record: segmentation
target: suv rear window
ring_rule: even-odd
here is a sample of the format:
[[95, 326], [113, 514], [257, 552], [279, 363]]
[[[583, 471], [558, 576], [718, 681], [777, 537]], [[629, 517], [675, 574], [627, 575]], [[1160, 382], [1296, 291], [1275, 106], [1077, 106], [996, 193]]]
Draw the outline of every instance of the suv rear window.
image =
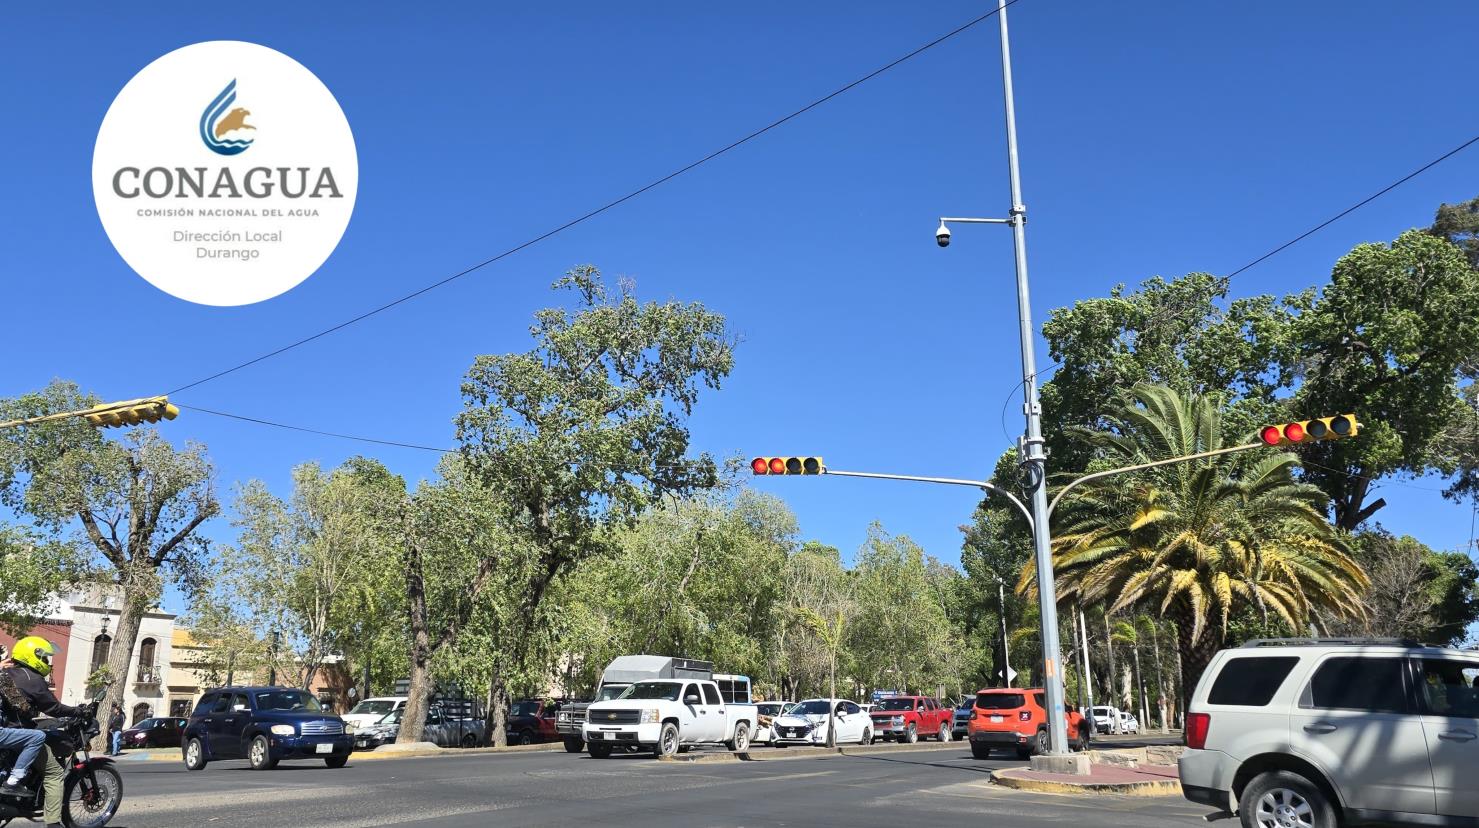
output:
[[1208, 695], [1207, 703], [1212, 705], [1265, 706], [1270, 702], [1287, 676], [1298, 663], [1298, 657], [1245, 657], [1229, 659], [1225, 662]]
[[1311, 680], [1309, 699], [1315, 709], [1344, 709], [1374, 712], [1403, 713], [1408, 711], [1403, 681], [1404, 661], [1397, 658], [1351, 657], [1329, 658], [1321, 664]]
[[975, 708], [989, 710], [1014, 710], [1025, 706], [1025, 695], [1018, 693], [979, 693], [976, 698]]

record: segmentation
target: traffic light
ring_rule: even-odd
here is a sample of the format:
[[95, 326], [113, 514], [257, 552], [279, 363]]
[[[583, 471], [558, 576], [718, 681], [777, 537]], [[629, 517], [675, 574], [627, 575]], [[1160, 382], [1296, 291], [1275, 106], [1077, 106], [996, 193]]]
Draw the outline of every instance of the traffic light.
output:
[[174, 420], [179, 414], [179, 408], [168, 402], [167, 397], [160, 396], [114, 403], [101, 404], [93, 406], [94, 413], [85, 414], [85, 419], [91, 424], [98, 427], [115, 427], [129, 425], [136, 425], [143, 422], [155, 423], [163, 419]]
[[823, 473], [825, 467], [821, 457], [758, 457], [753, 459], [751, 465], [754, 475], [815, 475]]
[[1260, 430], [1260, 438], [1267, 446], [1277, 446], [1327, 440], [1333, 440], [1356, 436], [1360, 426], [1354, 414], [1347, 414], [1268, 426]]

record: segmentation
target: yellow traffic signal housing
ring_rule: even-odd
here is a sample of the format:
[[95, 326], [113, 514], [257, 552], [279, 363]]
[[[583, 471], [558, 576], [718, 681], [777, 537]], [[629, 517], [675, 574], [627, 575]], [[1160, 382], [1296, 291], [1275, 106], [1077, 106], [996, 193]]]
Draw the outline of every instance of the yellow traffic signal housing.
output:
[[163, 419], [173, 420], [178, 416], [179, 410], [177, 406], [170, 404], [165, 396], [160, 396], [92, 406], [95, 412], [84, 415], [88, 422], [97, 427], [115, 427], [127, 425], [136, 425], [143, 422], [155, 423]]
[[1356, 436], [1361, 428], [1354, 414], [1346, 414], [1267, 426], [1260, 430], [1260, 438], [1267, 446], [1278, 446], [1326, 440], [1333, 440]]
[[823, 473], [825, 466], [821, 457], [758, 457], [751, 460], [752, 472], [756, 475], [815, 475]]

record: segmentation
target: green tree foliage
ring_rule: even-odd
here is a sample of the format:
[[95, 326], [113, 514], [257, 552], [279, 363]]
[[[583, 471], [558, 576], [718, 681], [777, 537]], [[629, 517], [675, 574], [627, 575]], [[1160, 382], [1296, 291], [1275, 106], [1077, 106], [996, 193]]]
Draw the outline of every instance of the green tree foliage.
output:
[[[1295, 629], [1303, 629], [1316, 609], [1341, 617], [1361, 613], [1359, 595], [1370, 583], [1324, 515], [1325, 495], [1313, 486], [1296, 482], [1292, 473], [1298, 461], [1292, 454], [1281, 453], [1250, 458], [1217, 457], [1108, 478], [1075, 490], [1059, 509], [1064, 511], [1053, 549], [1061, 602], [1106, 603], [1110, 612], [1139, 607], [1176, 622], [1183, 687], [1193, 687], [1211, 657], [1224, 642], [1231, 618], [1240, 608], [1255, 607], [1262, 614], [1273, 614]], [[1210, 398], [1140, 384], [1110, 408], [1109, 430], [1084, 435], [1116, 466], [1213, 450], [1225, 446], [1220, 410]], [[1018, 587], [1028, 593], [1035, 584], [1035, 567], [1028, 563]]]
[[363, 667], [388, 626], [403, 618], [404, 591], [397, 579], [401, 548], [397, 507], [405, 498], [405, 483], [376, 461], [356, 457], [329, 473], [310, 462], [293, 469], [293, 491], [289, 500], [276, 497], [259, 480], [243, 484], [236, 501], [238, 542], [217, 557], [216, 594], [204, 600], [203, 615], [220, 606], [224, 597], [233, 597], [235, 620], [229, 613], [212, 624], [227, 632], [240, 623], [254, 630], [279, 632], [285, 672], [307, 689], [330, 656], [353, 654]]
[[[144, 614], [160, 599], [166, 577], [191, 590], [200, 583], [208, 547], [196, 530], [219, 510], [213, 487], [213, 470], [202, 446], [193, 443], [178, 451], [152, 427], [131, 427], [115, 441], [77, 417], [0, 432], [0, 503], [33, 519], [37, 528], [57, 538], [69, 540], [96, 565], [96, 579], [121, 592], [122, 603], [107, 667], [112, 676], [132, 676], [132, 656]], [[99, 401], [68, 382], [56, 381], [42, 391], [0, 402], [0, 418], [24, 418], [87, 408]], [[121, 703], [124, 686], [122, 682], [110, 686], [103, 704]]]
[[1469, 626], [1479, 620], [1479, 566], [1464, 553], [1435, 551], [1410, 536], [1395, 536], [1379, 528], [1354, 536], [1354, 555], [1370, 575], [1371, 586], [1360, 595], [1365, 614], [1351, 618], [1330, 618], [1321, 625], [1335, 635], [1394, 636], [1435, 644], [1456, 645], [1465, 640]]
[[[464, 407], [456, 422], [461, 455], [469, 473], [504, 505], [499, 518], [510, 541], [501, 551], [498, 569], [516, 576], [506, 588], [517, 601], [493, 643], [507, 664], [522, 665], [546, 596], [557, 580], [584, 560], [616, 551], [615, 529], [627, 526], [666, 495], [682, 496], [717, 484], [717, 468], [710, 457], [690, 458], [687, 421], [703, 387], [717, 389], [732, 368], [733, 356], [722, 317], [695, 303], [639, 302], [626, 282], [612, 295], [593, 266], [570, 271], [555, 287], [573, 290], [579, 301], [574, 311], [556, 307], [539, 312], [531, 330], [536, 346], [526, 353], [478, 356], [462, 384]], [[506, 702], [506, 681], [500, 673], [490, 681], [491, 732], [499, 739]]]
[[72, 546], [52, 539], [27, 527], [0, 525], [0, 627], [13, 636], [19, 636], [54, 610], [55, 596], [69, 583], [81, 575], [83, 563]]
[[1428, 230], [1430, 234], [1446, 240], [1461, 249], [1472, 267], [1479, 268], [1479, 197], [1455, 205], [1443, 204], [1437, 210], [1434, 223]]
[[933, 695], [943, 686], [955, 691], [961, 680], [955, 649], [955, 636], [946, 612], [946, 597], [939, 588], [938, 562], [924, 554], [923, 549], [906, 537], [889, 535], [875, 522], [857, 555], [852, 575], [857, 603], [856, 617], [847, 643], [852, 653], [851, 666], [856, 676], [866, 687], [895, 689]]

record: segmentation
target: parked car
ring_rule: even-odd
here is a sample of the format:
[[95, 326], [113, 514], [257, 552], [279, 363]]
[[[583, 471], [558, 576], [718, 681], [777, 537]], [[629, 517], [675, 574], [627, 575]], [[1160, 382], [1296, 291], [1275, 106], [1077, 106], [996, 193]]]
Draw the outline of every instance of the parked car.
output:
[[869, 744], [874, 737], [872, 720], [857, 703], [843, 699], [805, 699], [793, 705], [775, 719], [772, 725], [772, 740], [777, 746], [800, 745], [826, 745], [829, 722], [829, 709], [835, 709], [836, 736], [834, 744]]
[[921, 696], [894, 696], [881, 700], [870, 713], [874, 739], [914, 743], [923, 737], [933, 737], [945, 743], [952, 738], [954, 710], [932, 698]]
[[957, 740], [962, 740], [968, 737], [969, 723], [974, 707], [974, 698], [968, 698], [955, 708], [953, 716], [952, 737]]
[[122, 748], [177, 747], [181, 745], [182, 734], [187, 723], [187, 718], [157, 717], [142, 720], [132, 727], [122, 731], [120, 743]]
[[505, 727], [507, 743], [511, 745], [526, 745], [555, 740], [561, 737], [556, 728], [556, 716], [561, 707], [561, 702], [544, 700], [520, 700], [511, 704]]
[[358, 703], [347, 713], [340, 716], [345, 722], [354, 724], [358, 731], [382, 722], [387, 715], [400, 709], [407, 703], [407, 696], [388, 696], [367, 698]]
[[681, 747], [701, 744], [722, 744], [734, 751], [746, 751], [757, 720], [757, 708], [750, 702], [749, 680], [741, 676], [723, 676], [729, 691], [722, 694], [717, 675], [714, 680], [680, 680], [668, 679], [639, 681], [631, 685], [616, 700], [594, 703], [588, 708], [583, 734], [592, 758], [607, 758], [617, 748], [649, 749], [658, 757], [673, 756]]
[[[456, 715], [454, 711], [444, 709], [441, 705], [433, 704], [428, 710], [423, 730], [422, 740], [444, 747], [474, 747], [485, 743], [486, 723], [482, 718]], [[354, 746], [356, 750], [372, 750], [382, 745], [392, 743], [397, 739], [404, 712], [403, 706], [383, 716], [381, 720], [354, 732]]]
[[690, 659], [648, 655], [629, 655], [615, 658], [604, 670], [594, 698], [588, 702], [572, 702], [563, 706], [556, 717], [556, 730], [563, 742], [567, 752], [578, 753], [585, 749], [583, 730], [588, 707], [593, 703], [613, 700], [635, 681], [654, 679], [713, 679], [713, 664]]
[[1183, 793], [1188, 800], [1216, 808], [1221, 816], [1237, 813], [1244, 827], [1293, 825], [1323, 828], [1372, 822], [1403, 825], [1474, 825], [1479, 814], [1479, 785], [1474, 784], [1475, 769], [1479, 769], [1479, 652], [1376, 639], [1283, 639], [1255, 641], [1215, 654], [1191, 696], [1185, 720], [1185, 750], [1178, 764]]
[[[1005, 688], [978, 690], [968, 731], [973, 758], [987, 759], [992, 749], [1015, 749], [1020, 758], [1048, 752], [1049, 746], [1045, 692], [1040, 688]], [[1091, 739], [1089, 724], [1077, 710], [1065, 709], [1070, 749], [1078, 751], [1087, 749]]]
[[773, 733], [772, 726], [775, 719], [792, 706], [791, 702], [762, 702], [757, 704], [757, 719], [756, 728], [751, 738], [752, 744], [770, 744], [773, 740]]
[[1140, 731], [1140, 725], [1137, 717], [1133, 714], [1128, 712], [1123, 712], [1121, 718], [1121, 733], [1126, 734], [1138, 734]]
[[184, 733], [183, 759], [188, 770], [202, 770], [210, 761], [246, 758], [254, 770], [268, 770], [282, 760], [320, 758], [331, 768], [342, 768], [349, 758], [353, 740], [341, 718], [324, 710], [314, 695], [302, 690], [282, 687], [230, 687], [212, 689], [204, 693], [188, 720]]
[[1116, 734], [1122, 732], [1123, 721], [1125, 714], [1116, 707], [1107, 705], [1098, 705], [1090, 708], [1091, 716], [1096, 733], [1103, 734]]

